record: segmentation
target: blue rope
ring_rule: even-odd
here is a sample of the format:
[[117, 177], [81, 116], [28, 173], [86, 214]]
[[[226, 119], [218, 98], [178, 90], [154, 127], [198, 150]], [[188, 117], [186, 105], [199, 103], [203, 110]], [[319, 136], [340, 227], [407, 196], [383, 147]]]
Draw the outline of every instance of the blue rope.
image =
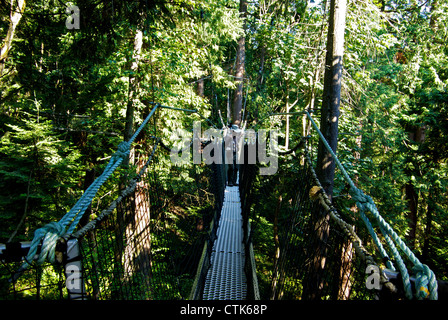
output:
[[[432, 300], [437, 300], [438, 296], [437, 289], [437, 283], [435, 275], [431, 269], [426, 265], [421, 263], [411, 250], [406, 245], [388, 223], [383, 218], [380, 214], [373, 200], [370, 196], [366, 195], [359, 189], [355, 185], [314, 121], [309, 113], [305, 111], [306, 114], [314, 128], [317, 131], [322, 142], [335, 161], [350, 186], [350, 193], [360, 210], [360, 215], [380, 252], [383, 258], [388, 257], [382, 245], [369, 220], [365, 214], [365, 210], [371, 212], [379, 225], [381, 232], [385, 238], [386, 242], [389, 247], [401, 273], [406, 296], [409, 300], [413, 298], [412, 290], [408, 272], [404, 262], [397, 248], [394, 243], [395, 242], [413, 264], [412, 270], [416, 276], [416, 298], [421, 299], [428, 298]], [[391, 263], [387, 266], [393, 270], [393, 266]]]
[[131, 140], [121, 142], [101, 175], [88, 187], [80, 198], [70, 211], [63, 216], [58, 222], [52, 222], [36, 230], [26, 258], [20, 269], [25, 270], [34, 259], [38, 249], [38, 245], [42, 243], [41, 251], [36, 262], [41, 265], [47, 259], [50, 263], [54, 263], [55, 259], [55, 250], [58, 239], [66, 234], [73, 233], [83, 215], [93, 200], [100, 188], [129, 155], [130, 151], [130, 147], [132, 143], [146, 125], [155, 112], [159, 105], [156, 104], [144, 121], [130, 139]]

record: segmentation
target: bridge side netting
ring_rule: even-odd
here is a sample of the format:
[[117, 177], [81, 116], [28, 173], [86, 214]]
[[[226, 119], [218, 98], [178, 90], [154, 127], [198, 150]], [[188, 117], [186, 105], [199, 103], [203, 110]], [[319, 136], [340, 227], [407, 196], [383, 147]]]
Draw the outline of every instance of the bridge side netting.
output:
[[[207, 240], [211, 221], [215, 213], [215, 191], [212, 187], [212, 171], [206, 166], [169, 167], [170, 172], [163, 172], [162, 166], [168, 159], [161, 154], [157, 154], [137, 184], [135, 190], [121, 200], [115, 211], [93, 229], [82, 236], [81, 242], [84, 276], [88, 297], [92, 299], [186, 299], [190, 293], [201, 254], [203, 243]], [[135, 163], [140, 164], [145, 163], [144, 155], [150, 153], [145, 151]]]
[[[278, 176], [258, 176], [257, 187], [253, 190], [254, 214], [253, 242], [255, 247], [261, 294], [262, 298], [280, 300], [312, 300], [316, 299], [321, 300], [374, 299], [377, 292], [366, 289], [366, 261], [358, 256], [350, 238], [330, 216], [327, 211], [319, 202], [310, 199], [310, 189], [316, 186], [310, 165], [306, 160], [305, 154], [289, 158], [287, 164], [279, 165], [282, 171]], [[260, 243], [257, 241], [265, 236], [270, 233], [272, 244]], [[363, 239], [369, 239], [365, 233]], [[271, 225], [269, 229], [265, 228], [266, 225]], [[256, 222], [262, 220], [263, 224]]]
[[[219, 208], [223, 190], [220, 186], [223, 174], [216, 168], [203, 165], [187, 164], [179, 167], [171, 164], [168, 152], [152, 139], [148, 139], [135, 145], [130, 168], [117, 171], [102, 187], [90, 207], [86, 219], [82, 220], [77, 230], [70, 237], [59, 242], [77, 240], [80, 253], [76, 258], [81, 260], [82, 270], [83, 299], [117, 299], [124, 300], [139, 299], [187, 299], [191, 291], [205, 241], [210, 241], [210, 232], [213, 227], [211, 223]], [[29, 249], [16, 249], [0, 254], [0, 299], [63, 299], [71, 297], [66, 286], [67, 277], [63, 273], [67, 260], [63, 248], [56, 250], [56, 256], [61, 255], [61, 260], [56, 259], [55, 263], [31, 264], [23, 272], [18, 272]]]

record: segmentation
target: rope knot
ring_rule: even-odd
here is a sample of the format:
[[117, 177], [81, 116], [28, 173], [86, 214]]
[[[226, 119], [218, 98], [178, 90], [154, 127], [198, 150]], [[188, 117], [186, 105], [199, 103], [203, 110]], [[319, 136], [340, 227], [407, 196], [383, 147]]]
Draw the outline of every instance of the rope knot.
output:
[[50, 222], [41, 229], [44, 229], [47, 233], [52, 234], [53, 234], [61, 236], [64, 234], [65, 230], [65, 226], [58, 222]]
[[38, 259], [39, 264], [43, 263], [46, 258], [48, 258], [49, 262], [53, 263], [55, 259], [55, 250], [58, 239], [65, 234], [66, 229], [64, 225], [58, 222], [52, 222], [41, 228], [43, 233], [45, 231], [44, 239], [43, 237], [41, 252]]
[[37, 252], [38, 246], [42, 241], [41, 251], [37, 260], [37, 264], [42, 264], [48, 256], [49, 262], [53, 263], [55, 259], [55, 250], [58, 239], [63, 235], [64, 235], [66, 230], [65, 225], [59, 222], [51, 222], [43, 227], [36, 230], [26, 259], [25, 265], [29, 265], [32, 260]]
[[434, 275], [427, 265], [419, 263], [414, 266], [412, 270], [416, 276], [416, 283], [415, 285], [417, 293], [416, 294], [419, 300], [425, 299], [429, 297], [433, 298], [437, 293], [437, 283], [435, 279]]
[[118, 159], [120, 158], [124, 160], [129, 156], [130, 150], [130, 145], [128, 142], [124, 141], [122, 141], [119, 145], [117, 149], [117, 150], [112, 157], [113, 158]]
[[351, 188], [350, 190], [350, 194], [355, 201], [358, 207], [362, 210], [366, 210], [369, 206], [374, 205], [374, 202], [372, 198], [368, 195], [364, 194], [362, 190], [355, 188]]

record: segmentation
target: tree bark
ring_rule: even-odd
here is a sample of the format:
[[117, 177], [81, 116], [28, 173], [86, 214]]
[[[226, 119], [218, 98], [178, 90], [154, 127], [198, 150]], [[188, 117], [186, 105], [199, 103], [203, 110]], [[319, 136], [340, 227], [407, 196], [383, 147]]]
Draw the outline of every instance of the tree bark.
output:
[[[332, 0], [331, 3], [329, 25], [329, 29], [327, 39], [327, 50], [324, 80], [323, 99], [321, 113], [321, 130], [325, 138], [328, 142], [332, 150], [336, 153], [338, 137], [338, 123], [341, 92], [342, 76], [342, 63], [344, 47], [345, 18], [346, 14], [346, 0]], [[331, 199], [332, 195], [335, 165], [335, 162], [331, 155], [326, 149], [323, 143], [320, 140], [318, 148], [317, 173], [324, 188]]]
[[349, 300], [352, 286], [352, 282], [350, 279], [353, 269], [353, 262], [352, 264], [353, 256], [353, 242], [349, 241], [343, 244], [342, 248], [341, 259], [340, 274], [339, 274], [341, 286], [338, 289], [338, 300]]
[[[264, 78], [264, 74], [263, 76], [266, 56], [266, 49], [265, 45], [261, 45], [260, 56], [260, 67], [258, 72], [258, 76], [256, 89], [257, 95], [261, 95], [263, 86]], [[258, 108], [258, 104], [256, 104], [255, 115], [255, 120], [258, 124], [259, 111]]]
[[[198, 96], [202, 97], [203, 99], [204, 95], [204, 85], [205, 87], [204, 79], [202, 78], [197, 81], [197, 92]], [[213, 105], [213, 101], [212, 99], [212, 103]]]
[[[84, 180], [83, 190], [86, 191], [90, 185], [94, 182], [96, 173], [94, 168], [92, 169], [87, 169], [85, 173]], [[84, 226], [90, 221], [90, 217], [92, 213], [92, 209], [91, 204], [90, 204], [84, 213], [79, 223], [80, 227]]]
[[6, 59], [11, 48], [12, 42], [16, 28], [22, 16], [25, 9], [26, 4], [26, 0], [18, 0], [16, 9], [14, 6], [14, 0], [11, 0], [10, 19], [10, 23], [6, 37], [2, 44], [2, 46], [0, 49], [0, 76], [3, 72], [4, 63]]
[[[342, 75], [342, 61], [344, 45], [345, 20], [347, 0], [331, 0], [330, 9], [329, 27], [327, 38], [327, 50], [324, 82], [323, 99], [321, 113], [321, 130], [325, 138], [328, 142], [332, 150], [336, 152], [338, 136], [338, 122], [341, 91]], [[309, 268], [309, 278], [304, 288], [304, 299], [320, 299], [325, 286], [324, 279], [325, 267], [328, 248], [326, 244], [330, 233], [329, 214], [322, 209], [314, 213], [315, 239], [314, 250], [315, 254]], [[335, 165], [335, 161], [322, 142], [319, 140], [317, 164], [317, 171], [318, 177], [324, 189], [330, 198], [332, 197]]]
[[273, 279], [271, 285], [271, 299], [275, 299], [277, 295], [276, 289], [278, 280], [278, 274], [280, 254], [280, 243], [279, 236], [278, 223], [279, 213], [281, 208], [282, 200], [282, 196], [280, 195], [278, 199], [277, 206], [275, 211], [274, 222], [274, 241], [275, 247], [274, 264], [273, 271], [274, 269]]
[[[290, 116], [288, 115], [286, 115], [286, 124], [285, 143], [285, 149], [288, 150], [289, 150], [289, 141], [290, 123]], [[289, 81], [287, 81], [286, 90], [287, 88], [286, 99], [286, 113], [289, 113], [290, 109], [289, 98]]]
[[408, 244], [411, 248], [415, 248], [416, 233], [417, 227], [417, 211], [419, 198], [417, 193], [411, 181], [409, 181], [405, 187], [405, 195], [408, 202], [408, 207], [409, 211], [408, 216], [408, 223], [410, 230], [407, 236]]
[[128, 100], [127, 104], [126, 117], [124, 137], [124, 140], [127, 141], [131, 138], [134, 132], [134, 100], [137, 94], [138, 82], [136, 78], [136, 74], [138, 70], [138, 64], [140, 59], [140, 55], [143, 42], [143, 34], [141, 30], [137, 30], [135, 36], [134, 41], [134, 45], [132, 61], [131, 68], [131, 73], [129, 77]]
[[[409, 233], [407, 236], [408, 243], [411, 249], [415, 248], [415, 244], [417, 231], [418, 215], [419, 194], [415, 189], [415, 187], [412, 181], [408, 181], [408, 182], [405, 186], [405, 198], [407, 199], [408, 207], [408, 225], [410, 229]], [[415, 143], [420, 144], [424, 142], [425, 138], [425, 127], [418, 127], [420, 126], [414, 128], [409, 134], [409, 138]]]
[[[114, 273], [118, 275], [116, 281], [124, 284], [127, 279], [121, 270], [123, 268], [128, 272], [130, 267], [129, 251], [132, 251], [132, 244], [128, 244], [123, 241], [123, 233], [128, 235], [129, 229], [133, 225], [128, 225], [129, 221], [132, 221], [135, 211], [135, 192], [125, 199], [119, 206], [116, 211], [117, 215], [117, 221], [115, 225], [114, 231], [117, 243], [117, 247], [114, 251], [115, 268]], [[129, 141], [134, 133], [134, 113], [135, 107], [134, 100], [136, 99], [138, 87], [138, 82], [136, 78], [136, 74], [138, 70], [138, 64], [140, 59], [140, 55], [143, 42], [143, 34], [141, 30], [136, 30], [134, 38], [134, 44], [133, 53], [130, 70], [128, 93], [128, 97], [126, 113], [124, 137], [124, 141]], [[130, 156], [123, 161], [124, 166], [134, 162], [133, 155], [135, 151], [131, 148]], [[128, 185], [128, 178], [125, 174], [121, 179], [119, 189], [122, 190]], [[115, 293], [119, 298], [119, 290]]]
[[[292, 103], [290, 103], [289, 86], [289, 80], [286, 80], [286, 93], [287, 91], [286, 98], [286, 113], [289, 113], [296, 104], [298, 103], [299, 99], [298, 94], [296, 100]], [[289, 146], [290, 124], [290, 115], [286, 115], [286, 124], [285, 143], [285, 149], [288, 150], [289, 150]]]
[[14, 8], [14, 0], [11, 0], [10, 23], [8, 31], [6, 37], [2, 46], [0, 50], [0, 61], [5, 60], [8, 54], [11, 47], [12, 41], [14, 37], [15, 30], [23, 14], [26, 4], [25, 0], [18, 0], [18, 4], [16, 8]]
[[435, 190], [431, 189], [428, 193], [427, 204], [426, 223], [425, 230], [423, 247], [422, 252], [422, 261], [426, 264], [430, 256], [431, 246], [430, 240], [432, 236], [432, 225], [433, 217], [435, 210], [435, 203], [434, 205], [435, 197]]
[[[434, 186], [429, 189], [426, 202], [427, 206], [426, 215], [426, 224], [424, 234], [424, 240], [422, 252], [422, 262], [427, 263], [431, 253], [432, 223], [434, 215], [436, 208], [435, 202], [437, 197], [438, 191], [438, 187]], [[437, 33], [438, 25], [438, 20], [439, 16], [436, 12], [438, 7], [438, 0], [434, 0], [431, 5], [431, 11], [430, 26], [433, 31]], [[425, 138], [424, 133], [420, 135], [421, 140]]]
[[[235, 77], [237, 81], [237, 87], [235, 91], [233, 103], [232, 123], [239, 126], [241, 125], [242, 118], [243, 96], [244, 77], [245, 63], [245, 37], [244, 35], [238, 40], [238, 44], [236, 60], [236, 70]], [[247, 0], [240, 0], [240, 6], [239, 10], [244, 20], [243, 26], [245, 26], [245, 22], [247, 10]]]
[[[352, 281], [349, 279], [353, 271], [353, 255], [354, 251], [353, 244], [350, 240], [346, 240], [348, 241], [342, 245], [341, 259], [340, 274], [340, 280], [341, 286], [338, 292], [338, 300], [349, 300], [352, 286]], [[354, 152], [354, 166], [360, 159], [360, 152], [362, 144], [362, 136], [360, 133], [356, 138], [356, 143], [358, 150]], [[353, 213], [357, 214], [358, 208], [354, 203], [350, 209]], [[359, 175], [355, 174], [353, 178], [354, 183], [356, 186], [358, 185]], [[361, 129], [363, 125], [362, 121], [359, 122], [360, 127]]]

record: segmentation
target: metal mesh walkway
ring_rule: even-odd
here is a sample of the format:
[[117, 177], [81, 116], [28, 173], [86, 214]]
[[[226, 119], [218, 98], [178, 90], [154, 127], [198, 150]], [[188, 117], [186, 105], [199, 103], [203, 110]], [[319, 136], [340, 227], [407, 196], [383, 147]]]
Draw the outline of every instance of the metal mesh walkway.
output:
[[217, 238], [214, 243], [211, 255], [211, 265], [206, 278], [203, 296], [203, 300], [242, 300], [246, 298], [247, 287], [246, 278], [244, 272], [244, 266], [245, 256], [243, 242], [243, 221], [241, 213], [241, 205], [239, 189], [237, 186], [232, 187], [227, 186], [225, 190], [224, 200], [218, 227], [217, 232]]

